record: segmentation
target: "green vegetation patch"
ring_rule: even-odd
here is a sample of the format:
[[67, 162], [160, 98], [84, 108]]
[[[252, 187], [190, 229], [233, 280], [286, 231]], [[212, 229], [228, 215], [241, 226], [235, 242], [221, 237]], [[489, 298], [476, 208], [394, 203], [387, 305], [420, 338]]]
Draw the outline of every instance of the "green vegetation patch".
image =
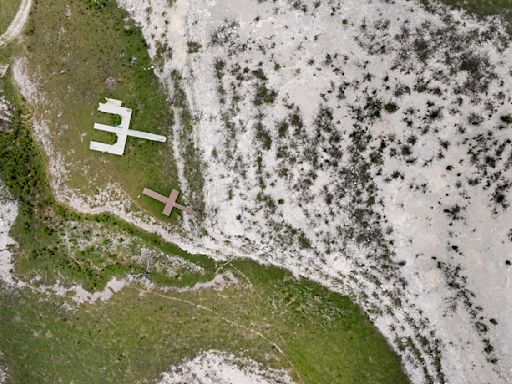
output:
[[4, 33], [7, 29], [10, 24], [13, 20], [19, 8], [21, 0], [2, 0], [0, 7], [0, 35]]
[[512, 7], [509, 0], [440, 0], [441, 2], [446, 4], [452, 6], [463, 9], [475, 14], [483, 16], [491, 16], [505, 13], [506, 16], [511, 16]]
[[393, 113], [397, 111], [400, 108], [394, 103], [388, 103], [384, 105], [384, 107], [385, 111], [389, 113]]
[[[44, 276], [43, 284], [52, 284], [59, 280], [64, 283], [79, 283], [89, 290], [101, 290], [112, 277], [121, 277], [129, 273], [135, 275], [146, 273], [146, 261], [139, 258], [129, 257], [130, 252], [139, 256], [142, 248], [153, 250], [158, 254], [177, 256], [186, 259], [204, 270], [204, 274], [197, 276], [186, 269], [170, 276], [160, 271], [151, 271], [150, 275], [156, 282], [184, 286], [211, 279], [215, 272], [215, 263], [206, 257], [190, 255], [173, 245], [165, 242], [158, 236], [145, 232], [130, 224], [106, 214], [94, 215], [80, 215], [56, 203], [46, 179], [44, 158], [35, 144], [30, 134], [30, 116], [22, 100], [18, 99], [11, 85], [7, 82], [5, 91], [15, 107], [10, 131], [0, 134], [0, 175], [14, 196], [20, 200], [20, 213], [11, 232], [20, 245], [20, 251], [15, 263], [17, 274], [25, 280], [29, 280], [37, 275]], [[95, 242], [91, 233], [93, 228], [102, 237]], [[115, 246], [109, 246], [113, 237], [124, 243]], [[75, 243], [79, 240], [87, 242], [85, 247]]]
[[257, 88], [254, 103], [256, 106], [260, 106], [264, 104], [273, 104], [277, 96], [277, 92], [274, 90], [270, 89], [264, 84], [257, 86]]
[[150, 381], [172, 365], [210, 349], [225, 351], [252, 358], [266, 366], [291, 369], [297, 383], [383, 383], [398, 384], [409, 382], [401, 369], [399, 360], [370, 322], [350, 300], [309, 282], [292, 278], [289, 273], [273, 268], [264, 268], [252, 262], [243, 261], [233, 264], [242, 283], [219, 291], [211, 289], [182, 293], [157, 293], [134, 286], [127, 288], [106, 303], [82, 306], [71, 312], [63, 308], [60, 300], [44, 299], [24, 291], [15, 295], [0, 293], [0, 335], [5, 360], [15, 382], [46, 383], [66, 382], [83, 383], [130, 383]]
[[[147, 46], [139, 30], [130, 20], [125, 12], [115, 6], [113, 1], [80, 1], [52, 0], [54, 1], [35, 2], [27, 30], [25, 53], [32, 73], [36, 75], [44, 100], [31, 106], [34, 116], [47, 121], [53, 141], [69, 174], [68, 187], [93, 197], [113, 182], [132, 199], [135, 209], [148, 211], [163, 221], [168, 219], [161, 214], [162, 204], [140, 195], [144, 186], [165, 194], [178, 187], [177, 173], [172, 150], [171, 127], [173, 120], [171, 105], [153, 71], [153, 65], [147, 53]], [[166, 144], [129, 137], [124, 156], [98, 153], [89, 149], [90, 141], [110, 143], [115, 142], [115, 135], [93, 129], [94, 122], [115, 125], [120, 122], [110, 115], [97, 111], [99, 102], [103, 102], [106, 97], [122, 100], [123, 105], [133, 110], [130, 128], [167, 136], [168, 140]], [[179, 213], [176, 209], [170, 220], [174, 223]]]

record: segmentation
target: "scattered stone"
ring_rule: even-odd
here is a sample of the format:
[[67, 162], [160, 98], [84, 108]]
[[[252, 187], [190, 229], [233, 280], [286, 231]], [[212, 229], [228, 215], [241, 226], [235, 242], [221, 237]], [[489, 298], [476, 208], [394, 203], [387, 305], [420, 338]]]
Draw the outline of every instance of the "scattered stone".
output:
[[68, 19], [70, 18], [72, 14], [71, 7], [68, 3], [65, 8], [65, 10], [64, 14]]
[[105, 87], [107, 91], [111, 91], [115, 89], [117, 86], [117, 79], [113, 77], [108, 77], [105, 81]]

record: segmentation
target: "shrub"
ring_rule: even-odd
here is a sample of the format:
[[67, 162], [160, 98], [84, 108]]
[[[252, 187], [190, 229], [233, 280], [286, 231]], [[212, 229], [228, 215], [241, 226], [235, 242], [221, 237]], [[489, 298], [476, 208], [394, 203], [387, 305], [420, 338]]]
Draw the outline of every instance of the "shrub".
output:
[[400, 108], [394, 103], [388, 103], [384, 105], [384, 107], [385, 111], [389, 113], [393, 113], [397, 111]]
[[512, 115], [508, 114], [509, 115], [505, 115], [500, 117], [501, 121], [507, 124], [512, 124]]
[[267, 88], [265, 84], [263, 84], [258, 87], [254, 101], [255, 106], [260, 106], [264, 104], [273, 104], [277, 96], [277, 92], [268, 88]]
[[202, 45], [199, 43], [192, 41], [188, 41], [187, 44], [187, 50], [189, 54], [196, 53], [201, 49]]
[[93, 8], [100, 9], [106, 6], [107, 2], [107, 0], [85, 0], [86, 4], [89, 6]]

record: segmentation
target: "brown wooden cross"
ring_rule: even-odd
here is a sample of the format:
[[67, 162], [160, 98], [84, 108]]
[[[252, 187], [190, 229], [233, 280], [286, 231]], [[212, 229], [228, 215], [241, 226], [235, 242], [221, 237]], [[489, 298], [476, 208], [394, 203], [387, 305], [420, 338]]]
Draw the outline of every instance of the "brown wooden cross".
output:
[[179, 192], [173, 189], [168, 198], [162, 195], [147, 188], [144, 187], [143, 194], [148, 196], [152, 198], [165, 204], [164, 209], [162, 213], [167, 216], [170, 216], [171, 213], [174, 207], [194, 216], [199, 216], [197, 212], [176, 202]]

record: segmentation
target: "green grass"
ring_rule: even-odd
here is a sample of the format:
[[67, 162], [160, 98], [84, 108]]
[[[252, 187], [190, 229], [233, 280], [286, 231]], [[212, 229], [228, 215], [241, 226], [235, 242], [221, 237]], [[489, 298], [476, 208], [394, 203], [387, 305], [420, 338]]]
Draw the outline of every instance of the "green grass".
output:
[[0, 35], [4, 33], [12, 21], [19, 7], [21, 0], [2, 0], [0, 7]]
[[512, 6], [509, 0], [440, 0], [442, 3], [459, 8], [464, 9], [475, 14], [483, 16], [494, 15], [499, 15], [504, 12], [509, 14], [512, 8]]
[[6, 82], [5, 93], [17, 107], [14, 112], [11, 132], [0, 134], [0, 174], [11, 191], [21, 202], [20, 213], [11, 232], [21, 246], [21, 251], [16, 260], [16, 269], [21, 278], [30, 279], [37, 274], [46, 276], [46, 283], [51, 284], [62, 278], [80, 283], [88, 290], [101, 290], [113, 276], [122, 276], [128, 273], [137, 274], [144, 272], [145, 265], [135, 263], [119, 262], [122, 255], [103, 252], [101, 247], [93, 244], [84, 251], [77, 248], [70, 251], [65, 245], [65, 229], [70, 222], [95, 223], [103, 228], [105, 239], [117, 235], [128, 240], [136, 239], [139, 252], [141, 247], [153, 248], [165, 253], [182, 257], [204, 268], [206, 272], [204, 276], [198, 277], [185, 272], [176, 279], [171, 279], [159, 273], [153, 273], [153, 278], [157, 281], [179, 285], [189, 285], [212, 277], [216, 267], [214, 262], [205, 257], [187, 254], [176, 246], [165, 242], [158, 236], [145, 232], [121, 220], [109, 215], [80, 215], [55, 202], [46, 178], [44, 157], [34, 143], [31, 136], [28, 109], [17, 96], [11, 84]]
[[0, 294], [0, 337], [2, 344], [3, 358], [16, 382], [37, 383], [73, 382], [77, 383], [133, 383], [153, 379], [172, 365], [208, 349], [216, 349], [250, 357], [267, 366], [291, 369], [298, 383], [382, 383], [399, 384], [408, 382], [400, 367], [399, 360], [369, 321], [347, 298], [339, 296], [309, 282], [295, 280], [287, 273], [274, 273], [250, 262], [239, 262], [237, 266], [244, 272], [264, 273], [267, 278], [263, 280], [251, 280], [252, 286], [231, 287], [219, 292], [213, 290], [165, 295], [147, 292], [140, 296], [140, 288], [130, 287], [118, 294], [110, 302], [82, 306], [73, 314], [60, 309], [60, 300], [46, 300], [24, 291], [18, 295]]
[[[52, 0], [35, 3], [27, 29], [26, 53], [30, 67], [37, 76], [47, 103], [31, 105], [34, 115], [48, 122], [53, 140], [58, 151], [62, 156], [70, 177], [67, 183], [67, 187], [79, 190], [84, 194], [94, 196], [110, 183], [116, 183], [130, 197], [135, 209], [148, 211], [163, 221], [168, 219], [161, 214], [162, 204], [140, 194], [145, 186], [165, 194], [178, 186], [171, 142], [170, 130], [173, 119], [171, 107], [153, 71], [146, 44], [137, 28], [127, 18], [127, 14], [116, 7], [114, 2], [108, 0], [103, 7], [92, 5], [85, 1]], [[89, 146], [91, 141], [113, 142], [114, 135], [92, 129], [95, 122], [113, 124], [112, 116], [97, 111], [98, 105], [106, 97], [123, 100], [123, 105], [133, 109], [131, 128], [168, 136], [168, 142], [164, 144], [135, 138], [128, 138], [125, 155], [119, 156], [90, 151]], [[115, 78], [118, 84], [111, 90], [106, 85], [107, 78]], [[71, 15], [68, 19], [65, 15], [66, 6], [70, 7]], [[170, 220], [176, 222], [177, 210]]]

